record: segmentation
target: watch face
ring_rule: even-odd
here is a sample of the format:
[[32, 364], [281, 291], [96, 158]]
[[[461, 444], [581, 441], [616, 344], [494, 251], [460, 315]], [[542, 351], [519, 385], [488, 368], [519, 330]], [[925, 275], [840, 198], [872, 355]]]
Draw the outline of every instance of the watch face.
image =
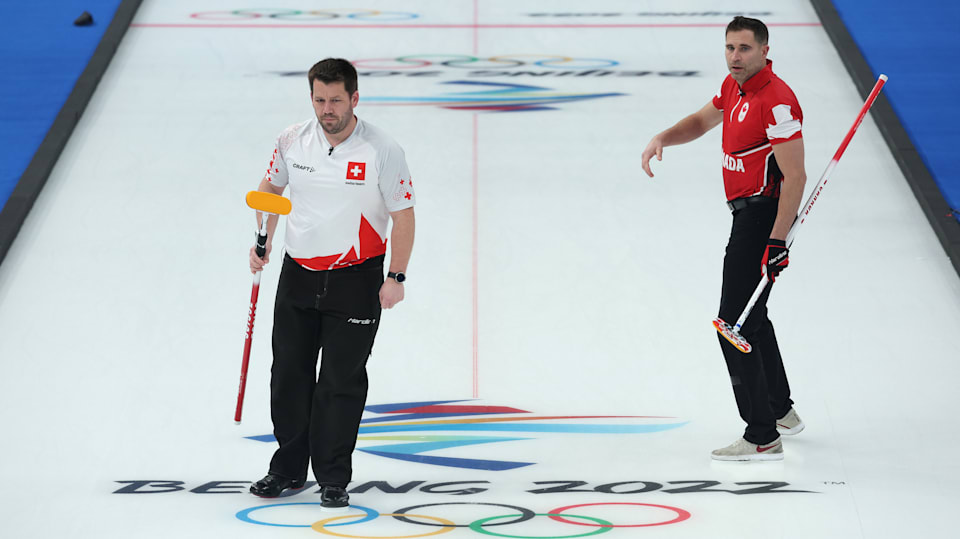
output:
[[403, 283], [406, 279], [405, 274], [403, 273], [398, 272], [397, 274], [396, 272], [395, 278], [398, 283]]

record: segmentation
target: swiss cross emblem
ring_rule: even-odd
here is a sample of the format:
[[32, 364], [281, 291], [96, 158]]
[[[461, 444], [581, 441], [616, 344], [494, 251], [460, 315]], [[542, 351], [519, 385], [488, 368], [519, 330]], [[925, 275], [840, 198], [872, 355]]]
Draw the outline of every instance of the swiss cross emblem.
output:
[[346, 178], [347, 180], [364, 181], [365, 179], [365, 163], [349, 162], [348, 164]]

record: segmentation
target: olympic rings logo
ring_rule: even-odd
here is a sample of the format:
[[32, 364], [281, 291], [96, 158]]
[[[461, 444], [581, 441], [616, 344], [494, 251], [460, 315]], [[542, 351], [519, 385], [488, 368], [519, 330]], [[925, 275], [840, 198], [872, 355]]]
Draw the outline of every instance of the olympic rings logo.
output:
[[404, 56], [390, 58], [356, 60], [352, 62], [356, 68], [387, 70], [414, 69], [437, 65], [455, 68], [478, 69], [493, 69], [511, 68], [532, 65], [546, 68], [561, 69], [589, 69], [606, 68], [616, 66], [619, 62], [607, 59], [589, 58], [576, 58], [565, 56], [550, 56], [523, 54], [492, 56], [487, 58], [482, 58], [466, 55], [432, 54]]
[[[252, 517], [252, 513], [266, 509], [288, 506], [301, 506], [320, 505], [313, 502], [298, 502], [273, 504], [247, 508], [237, 513], [236, 517], [242, 521], [258, 525], [297, 528], [310, 528], [319, 533], [338, 537], [370, 539], [393, 539], [426, 537], [443, 534], [459, 528], [467, 528], [479, 534], [522, 539], [537, 539], [541, 537], [560, 539], [587, 537], [608, 532], [616, 528], [632, 528], [664, 526], [681, 522], [690, 518], [691, 514], [683, 509], [665, 505], [631, 502], [584, 503], [560, 507], [541, 513], [519, 506], [496, 503], [470, 502], [446, 502], [415, 505], [399, 509], [392, 513], [381, 513], [369, 507], [351, 505], [349, 508], [363, 512], [330, 517], [308, 524], [286, 524], [269, 522]], [[504, 534], [491, 530], [496, 527], [514, 525], [533, 520], [539, 516], [568, 525], [593, 528], [589, 531], [560, 536], [555, 535], [541, 536]], [[341, 527], [358, 526], [375, 520], [380, 517], [390, 517], [407, 524], [437, 528], [431, 531], [412, 535], [378, 536], [347, 534], [339, 531]], [[644, 508], [646, 513], [667, 513], [650, 522], [616, 524], [599, 517], [575, 514], [569, 512], [576, 509], [597, 506], [630, 506]], [[464, 524], [458, 524], [447, 518], [422, 514], [416, 510], [438, 506], [487, 506], [509, 509], [508, 513], [479, 518]]]
[[192, 13], [190, 17], [201, 20], [218, 21], [230, 21], [260, 19], [271, 19], [305, 21], [321, 21], [339, 19], [343, 18], [356, 20], [391, 21], [400, 21], [416, 19], [420, 16], [416, 13], [384, 11], [369, 9], [356, 9], [352, 8], [312, 10], [279, 9], [240, 9], [228, 11], [216, 11]]

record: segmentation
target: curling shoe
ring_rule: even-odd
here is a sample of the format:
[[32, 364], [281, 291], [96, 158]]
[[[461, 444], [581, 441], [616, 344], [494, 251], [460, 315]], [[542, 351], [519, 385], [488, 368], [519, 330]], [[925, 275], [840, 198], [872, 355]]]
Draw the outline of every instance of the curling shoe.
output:
[[268, 473], [264, 478], [252, 484], [249, 490], [253, 494], [259, 497], [268, 498], [274, 498], [279, 496], [285, 489], [300, 489], [304, 487], [306, 481], [288, 479], [277, 475]]
[[321, 493], [321, 509], [339, 509], [349, 507], [349, 496], [343, 487], [335, 486], [323, 486]]
[[784, 435], [795, 435], [804, 430], [805, 425], [792, 406], [785, 416], [776, 421], [776, 427], [779, 434]]
[[742, 438], [739, 439], [730, 445], [726, 447], [712, 451], [711, 456], [713, 460], [728, 461], [768, 461], [783, 460], [784, 456], [781, 438], [778, 436], [775, 440], [767, 444], [760, 445], [751, 443]]

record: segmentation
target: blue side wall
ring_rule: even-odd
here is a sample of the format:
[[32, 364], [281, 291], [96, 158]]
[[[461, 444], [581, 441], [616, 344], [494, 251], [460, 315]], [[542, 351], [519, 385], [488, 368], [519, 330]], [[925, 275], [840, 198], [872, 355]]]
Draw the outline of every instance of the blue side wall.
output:
[[960, 220], [960, 100], [956, 97], [960, 89], [960, 70], [955, 66], [960, 57], [960, 3], [953, 0], [930, 0], [907, 3], [897, 0], [832, 0], [837, 11], [876, 76], [884, 72], [891, 78], [883, 90], [921, 157], [943, 193], [955, 216]]
[[[0, 33], [0, 61], [3, 82], [0, 86], [0, 195], [0, 208], [5, 204], [90, 59], [122, 0], [65, 0], [31, 1], [2, 2], [3, 29]], [[93, 15], [94, 25], [78, 28], [72, 22], [85, 11]]]

